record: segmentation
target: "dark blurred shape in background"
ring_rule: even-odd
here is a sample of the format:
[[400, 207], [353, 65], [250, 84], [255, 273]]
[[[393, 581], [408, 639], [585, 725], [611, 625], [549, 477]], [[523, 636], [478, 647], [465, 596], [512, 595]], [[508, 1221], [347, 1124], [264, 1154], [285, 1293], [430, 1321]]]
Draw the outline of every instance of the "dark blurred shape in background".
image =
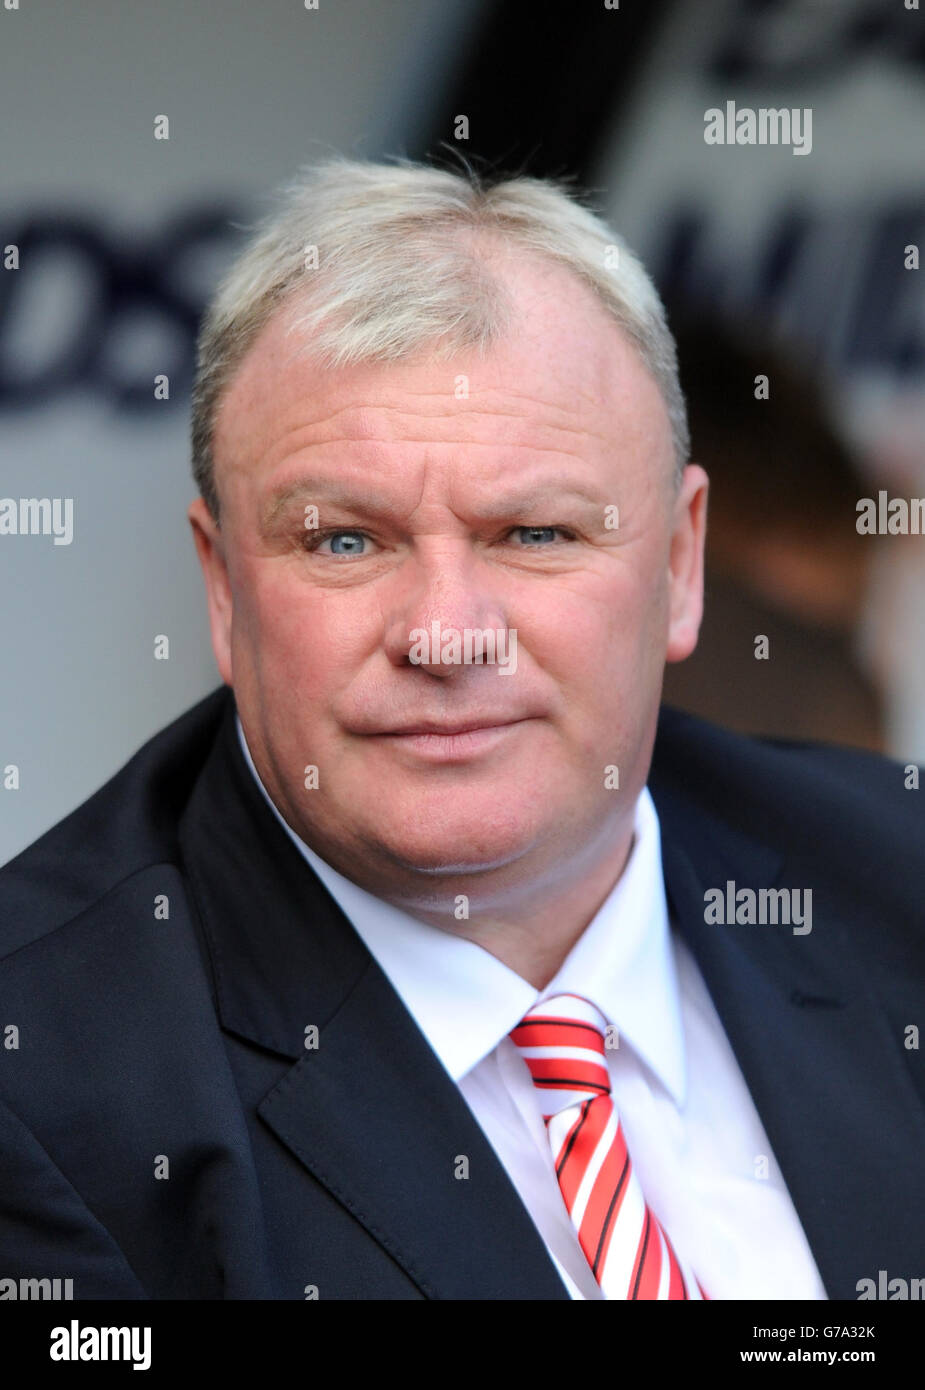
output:
[[661, 22], [672, 9], [673, 0], [646, 0], [645, 4], [625, 3], [622, 12], [599, 3], [537, 4], [532, 0], [501, 0], [483, 7], [459, 49], [457, 66], [445, 91], [435, 92], [429, 122], [410, 143], [410, 156], [421, 159], [438, 153], [441, 142], [454, 138], [460, 115], [469, 122], [464, 146], [498, 169], [549, 178], [567, 174], [587, 184], [599, 156], [606, 153], [611, 127], [626, 116], [635, 81], [656, 40]]
[[[761, 330], [732, 332], [718, 321], [674, 322], [691, 430], [693, 457], [710, 475], [705, 614], [698, 648], [689, 660], [667, 667], [664, 699], [740, 731], [794, 739], [816, 738], [879, 750], [883, 749], [882, 704], [872, 676], [863, 669], [857, 645], [874, 553], [871, 539], [856, 532], [856, 503], [866, 487], [850, 448], [836, 433], [823, 394], [809, 368], [762, 337]], [[768, 659], [756, 659], [757, 636], [768, 638]]]

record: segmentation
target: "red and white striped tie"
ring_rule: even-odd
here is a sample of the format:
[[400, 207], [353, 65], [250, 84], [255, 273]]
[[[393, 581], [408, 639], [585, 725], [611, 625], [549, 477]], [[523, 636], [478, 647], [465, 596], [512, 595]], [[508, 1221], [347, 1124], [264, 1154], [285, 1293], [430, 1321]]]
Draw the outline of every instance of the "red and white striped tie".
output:
[[536, 1005], [509, 1034], [526, 1062], [541, 1099], [559, 1186], [584, 1253], [607, 1300], [699, 1299], [706, 1297], [689, 1267], [678, 1258], [669, 1238], [646, 1203], [625, 1142], [623, 1128], [612, 1099], [605, 1047], [606, 1020], [593, 1004], [577, 995], [559, 994]]

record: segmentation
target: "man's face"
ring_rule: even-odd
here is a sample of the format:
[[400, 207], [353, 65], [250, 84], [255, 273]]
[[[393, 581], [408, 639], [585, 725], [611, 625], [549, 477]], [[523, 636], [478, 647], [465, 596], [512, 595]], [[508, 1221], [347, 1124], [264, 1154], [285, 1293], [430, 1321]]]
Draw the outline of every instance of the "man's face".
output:
[[[695, 645], [701, 607], [704, 474], [692, 465], [675, 491], [669, 421], [659, 391], [630, 344], [583, 285], [559, 267], [519, 262], [504, 272], [516, 296], [518, 319], [506, 339], [483, 358], [474, 353], [439, 362], [428, 356], [326, 372], [295, 354], [298, 339], [285, 336], [285, 306], [258, 337], [221, 404], [214, 441], [221, 529], [197, 500], [190, 513], [207, 581], [214, 648], [222, 678], [233, 687], [245, 734], [262, 779], [290, 825], [325, 858], [366, 886], [390, 883], [410, 894], [438, 892], [460, 873], [510, 888], [547, 876], [610, 843], [631, 824], [633, 802], [647, 775], [665, 660], [682, 659]], [[442, 636], [492, 630], [513, 670], [432, 646], [414, 642], [437, 623]], [[475, 734], [407, 733], [421, 727], [482, 726]], [[308, 766], [318, 767], [318, 787], [305, 787]]]

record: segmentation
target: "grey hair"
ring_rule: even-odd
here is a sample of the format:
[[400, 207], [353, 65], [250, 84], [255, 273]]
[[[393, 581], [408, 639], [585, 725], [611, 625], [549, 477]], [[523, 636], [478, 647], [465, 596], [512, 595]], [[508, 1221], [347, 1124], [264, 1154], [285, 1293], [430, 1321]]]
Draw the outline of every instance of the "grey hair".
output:
[[260, 330], [284, 303], [301, 311], [291, 325], [320, 366], [331, 368], [406, 357], [428, 344], [437, 358], [472, 349], [483, 352], [504, 335], [514, 313], [502, 274], [490, 273], [491, 251], [500, 244], [557, 262], [587, 284], [633, 344], [660, 389], [671, 425], [677, 481], [688, 459], [690, 446], [686, 406], [678, 375], [676, 348], [659, 295], [643, 266], [619, 236], [562, 181], [516, 176], [492, 183], [467, 165], [464, 173], [399, 159], [386, 164], [335, 156], [304, 169], [276, 195], [280, 205], [263, 219], [218, 288], [199, 329], [191, 421], [193, 477], [216, 522], [219, 510], [212, 445], [219, 401]]

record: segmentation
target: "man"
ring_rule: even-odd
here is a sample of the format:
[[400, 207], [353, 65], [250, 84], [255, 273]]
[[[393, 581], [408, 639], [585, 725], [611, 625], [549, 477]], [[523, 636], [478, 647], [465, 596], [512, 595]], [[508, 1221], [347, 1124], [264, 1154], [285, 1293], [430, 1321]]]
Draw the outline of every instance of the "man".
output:
[[0, 996], [11, 1039], [2, 1066], [0, 1274], [72, 1279], [75, 1298], [697, 1299], [858, 1297], [864, 1278], [917, 1275], [925, 1234], [918, 1196], [925, 1124], [917, 1035], [923, 969], [919, 797], [900, 767], [864, 754], [754, 742], [659, 706], [664, 666], [692, 652], [700, 623], [707, 476], [689, 460], [683, 398], [661, 305], [642, 267], [607, 227], [558, 187], [519, 177], [491, 187], [445, 170], [335, 160], [296, 180], [227, 277], [203, 326], [192, 428], [199, 496], [189, 514], [204, 574], [221, 689], [152, 739], [108, 785], [4, 870]]

